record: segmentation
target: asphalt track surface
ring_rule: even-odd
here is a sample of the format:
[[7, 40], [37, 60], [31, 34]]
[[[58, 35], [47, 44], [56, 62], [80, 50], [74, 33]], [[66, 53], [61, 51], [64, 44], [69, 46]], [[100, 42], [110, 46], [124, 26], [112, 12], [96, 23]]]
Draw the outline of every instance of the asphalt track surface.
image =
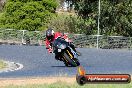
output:
[[[77, 72], [77, 68], [75, 67], [65, 67], [65, 65], [61, 62], [54, 59], [54, 55], [52, 54], [48, 54], [48, 53], [44, 46], [30, 46], [4, 45], [0, 45], [0, 58], [4, 59], [2, 60], [10, 61], [23, 64], [24, 68], [23, 68], [20, 70], [10, 72], [6, 72], [0, 73], [0, 78], [4, 78], [21, 77], [37, 77], [54, 76], [75, 76]], [[130, 50], [116, 50], [98, 49], [81, 48], [77, 48], [78, 51], [82, 53], [82, 56], [79, 57], [79, 60], [81, 64], [84, 68], [86, 70], [87, 74], [94, 74], [98, 73], [103, 74], [116, 74], [120, 73], [125, 74], [132, 74], [132, 51]]]

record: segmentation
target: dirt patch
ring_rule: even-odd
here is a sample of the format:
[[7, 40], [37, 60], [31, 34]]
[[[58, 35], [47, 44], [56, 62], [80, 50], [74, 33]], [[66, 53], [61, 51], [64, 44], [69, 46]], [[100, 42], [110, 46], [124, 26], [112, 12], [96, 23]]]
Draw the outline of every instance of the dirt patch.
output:
[[59, 81], [72, 84], [76, 82], [76, 77], [40, 77], [42, 78], [38, 77], [36, 78], [16, 78], [2, 79], [1, 77], [0, 82], [0, 86], [16, 85], [20, 85], [35, 84], [46, 84], [44, 83], [49, 84], [50, 84], [58, 82], [61, 82]]

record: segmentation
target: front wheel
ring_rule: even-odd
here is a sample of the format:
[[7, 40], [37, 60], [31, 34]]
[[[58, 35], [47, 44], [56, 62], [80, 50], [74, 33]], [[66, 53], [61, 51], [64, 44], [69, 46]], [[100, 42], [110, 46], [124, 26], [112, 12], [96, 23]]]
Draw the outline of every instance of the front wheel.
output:
[[[79, 59], [73, 58], [70, 57], [74, 56], [70, 53], [66, 54], [68, 53], [64, 52], [64, 58], [67, 63], [70, 63], [68, 64], [74, 67], [81, 65], [80, 64], [78, 60]], [[68, 55], [69, 54], [71, 55]]]
[[78, 67], [80, 65], [80, 61], [79, 63], [78, 59], [74, 58], [74, 60]]

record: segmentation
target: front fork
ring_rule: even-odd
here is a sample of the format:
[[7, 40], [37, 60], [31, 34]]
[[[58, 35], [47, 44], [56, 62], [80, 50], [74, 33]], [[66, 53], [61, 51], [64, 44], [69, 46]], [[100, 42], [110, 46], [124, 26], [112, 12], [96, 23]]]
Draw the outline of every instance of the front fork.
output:
[[69, 46], [76, 52], [75, 46], [71, 43], [69, 43]]

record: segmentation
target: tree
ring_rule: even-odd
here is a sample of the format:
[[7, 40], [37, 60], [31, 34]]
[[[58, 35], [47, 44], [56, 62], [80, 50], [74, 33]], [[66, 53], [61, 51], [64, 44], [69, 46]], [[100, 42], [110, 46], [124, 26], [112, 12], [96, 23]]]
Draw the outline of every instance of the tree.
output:
[[63, 32], [74, 33], [81, 33], [79, 34], [84, 33], [89, 34], [93, 34], [93, 29], [90, 28], [91, 25], [95, 23], [96, 22], [92, 20], [94, 19], [88, 19], [87, 21], [83, 19], [82, 18], [75, 15], [73, 16], [74, 15], [59, 14], [58, 14], [55, 19], [52, 20], [49, 25], [57, 31]]
[[132, 9], [132, 1], [130, 0], [124, 0], [126, 1], [120, 0], [115, 0], [117, 1], [110, 0], [112, 1], [102, 1], [101, 4], [102, 4], [101, 9], [101, 17], [100, 22], [101, 22], [100, 26], [101, 30], [101, 34], [114, 35], [130, 36], [132, 36], [132, 12], [131, 7]]
[[22, 30], [27, 30], [31, 31], [40, 30], [44, 30], [47, 26], [48, 22], [52, 19], [53, 16], [54, 18], [55, 12], [55, 11], [58, 5], [57, 0], [8, 0], [4, 8], [4, 10], [3, 14], [0, 18], [0, 27], [3, 28], [10, 28]]
[[[100, 22], [100, 30], [101, 28], [100, 34], [105, 35], [117, 35], [128, 36], [132, 36], [132, 9], [131, 11], [132, 7], [132, 0], [101, 0], [101, 13], [100, 17], [101, 15]], [[90, 26], [94, 29], [97, 29], [97, 25], [98, 11], [98, 0], [67, 0], [65, 1], [69, 1], [73, 3], [70, 5], [74, 5], [75, 9], [79, 17], [81, 16], [83, 19], [87, 21], [87, 20], [92, 18], [94, 22], [95, 19], [96, 21], [96, 23]], [[96, 26], [93, 26], [94, 25]]]

